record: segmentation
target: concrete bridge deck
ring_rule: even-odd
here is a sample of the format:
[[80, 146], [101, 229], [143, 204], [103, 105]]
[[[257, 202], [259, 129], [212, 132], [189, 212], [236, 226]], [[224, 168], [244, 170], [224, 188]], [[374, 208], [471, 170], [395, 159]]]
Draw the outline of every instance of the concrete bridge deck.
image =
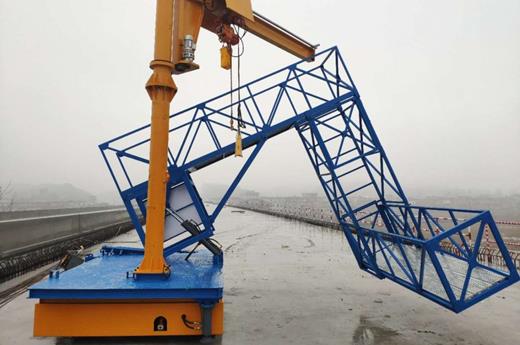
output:
[[[225, 251], [225, 335], [215, 343], [225, 344], [320, 344], [443, 345], [452, 344], [474, 345], [513, 344], [520, 338], [520, 284], [516, 285], [458, 315], [452, 313], [390, 282], [380, 281], [358, 269], [342, 233], [338, 231], [248, 211], [240, 214], [231, 208], [225, 208], [216, 225], [217, 231], [215, 238], [223, 244]], [[199, 339], [171, 338], [62, 339], [46, 338], [32, 338], [32, 317], [34, 301], [28, 300], [24, 294], [0, 309], [0, 344], [42, 345], [71, 343], [90, 344], [199, 344]], [[137, 236], [131, 232], [110, 241], [137, 246]]]

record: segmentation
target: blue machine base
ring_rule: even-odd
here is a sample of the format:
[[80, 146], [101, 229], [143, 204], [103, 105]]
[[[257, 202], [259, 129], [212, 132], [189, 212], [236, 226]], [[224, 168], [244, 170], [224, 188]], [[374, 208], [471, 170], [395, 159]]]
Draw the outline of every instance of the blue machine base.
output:
[[202, 249], [196, 252], [186, 261], [186, 253], [175, 253], [165, 258], [172, 271], [170, 276], [160, 280], [134, 279], [131, 274], [127, 278], [127, 272], [132, 273], [137, 266], [141, 263], [143, 256], [139, 254], [109, 255], [99, 255], [77, 267], [65, 272], [51, 275], [48, 279], [32, 286], [29, 290], [29, 298], [48, 299], [126, 299], [189, 299], [204, 302], [219, 301], [223, 295], [222, 258], [214, 257], [208, 250]]

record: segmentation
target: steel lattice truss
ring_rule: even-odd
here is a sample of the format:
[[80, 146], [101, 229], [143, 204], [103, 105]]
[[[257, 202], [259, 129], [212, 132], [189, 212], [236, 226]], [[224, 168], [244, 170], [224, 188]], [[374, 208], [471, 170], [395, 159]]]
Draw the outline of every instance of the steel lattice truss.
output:
[[[215, 220], [266, 141], [270, 138], [293, 128], [297, 130], [319, 179], [360, 267], [380, 278], [388, 278], [454, 311], [458, 312], [518, 281], [519, 277], [490, 212], [411, 206], [402, 189], [364, 108], [359, 95], [338, 49], [334, 47], [317, 54], [312, 62], [301, 61], [233, 90], [172, 115], [170, 121], [169, 171], [170, 175], [169, 190], [182, 186], [188, 190], [190, 200], [175, 211], [183, 213], [183, 209], [194, 208], [198, 215], [196, 220], [202, 230], [198, 235], [179, 234], [165, 243], [165, 254], [176, 252], [213, 235]], [[147, 178], [150, 129], [147, 125], [99, 145], [103, 156], [142, 241], [145, 237], [145, 230], [139, 221], [138, 212], [146, 215]], [[234, 154], [234, 135], [230, 134], [229, 122], [236, 115], [239, 104], [246, 128], [242, 130], [243, 148], [252, 148], [241, 169], [212, 213], [208, 213], [193, 182], [191, 174]], [[500, 269], [479, 260], [478, 253], [486, 228], [491, 232], [507, 267]], [[477, 231], [474, 242], [468, 241], [466, 234], [471, 227]], [[235, 102], [230, 102], [231, 94]]]

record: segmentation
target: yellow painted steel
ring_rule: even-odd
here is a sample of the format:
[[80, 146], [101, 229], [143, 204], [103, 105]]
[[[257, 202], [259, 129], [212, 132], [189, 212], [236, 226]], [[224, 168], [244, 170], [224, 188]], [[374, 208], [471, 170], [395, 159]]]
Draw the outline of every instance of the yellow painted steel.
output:
[[146, 89], [152, 101], [151, 130], [149, 173], [145, 248], [143, 261], [136, 269], [137, 274], [169, 274], [169, 269], [165, 262], [163, 255], [163, 249], [165, 213], [166, 185], [169, 178], [167, 170], [167, 158], [170, 103], [178, 90], [171, 76], [173, 68], [172, 57], [172, 48], [174, 4], [174, 0], [157, 0], [154, 59], [150, 65], [153, 71], [152, 75], [146, 84]]
[[[191, 329], [184, 325], [181, 318], [184, 314], [189, 321], [201, 322], [201, 312], [199, 304], [195, 302], [168, 302], [146, 301], [142, 302], [131, 300], [118, 303], [114, 301], [107, 303], [80, 301], [61, 303], [54, 301], [43, 301], [35, 305], [34, 336], [67, 337], [116, 336], [147, 336], [202, 335], [201, 330]], [[224, 303], [221, 301], [215, 305], [212, 314], [212, 320], [211, 335], [223, 335], [223, 317]], [[154, 331], [154, 321], [160, 316], [164, 317], [168, 323], [165, 331]]]
[[193, 41], [196, 45], [202, 23], [204, 12], [204, 7], [202, 3], [192, 0], [175, 0], [174, 15], [175, 15], [173, 35], [173, 62], [175, 67], [173, 71], [174, 74], [179, 74], [191, 71], [200, 68], [197, 64], [192, 61], [183, 60], [183, 44], [185, 36], [188, 35], [192, 36]]
[[226, 0], [225, 3], [226, 3], [226, 7], [231, 10], [238, 14], [244, 18], [246, 18], [252, 21], [254, 21], [254, 19], [251, 1], [249, 0]]
[[220, 63], [222, 68], [227, 70], [231, 69], [232, 65], [232, 54], [231, 47], [225, 46], [220, 49]]
[[287, 34], [263, 19], [255, 15], [253, 20], [244, 17], [244, 23], [243, 27], [249, 32], [270, 43], [300, 58], [305, 59], [315, 55], [315, 48], [310, 46]]
[[237, 157], [242, 157], [242, 141], [241, 134], [238, 130], [236, 137], [235, 150], [234, 156]]

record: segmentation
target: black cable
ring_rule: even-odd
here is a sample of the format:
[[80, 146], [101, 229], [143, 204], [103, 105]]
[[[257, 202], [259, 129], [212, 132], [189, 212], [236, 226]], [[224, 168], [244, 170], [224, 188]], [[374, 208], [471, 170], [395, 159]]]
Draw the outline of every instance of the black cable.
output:
[[240, 27], [237, 25], [232, 26], [232, 28], [236, 31], [238, 36], [239, 36], [239, 43], [242, 49], [241, 48], [241, 53], [239, 48], [239, 54], [237, 55], [233, 55], [231, 56], [237, 58], [243, 55], [245, 51], [245, 45], [243, 39], [247, 32], [246, 30], [242, 30], [244, 31], [242, 35], [240, 35]]
[[209, 241], [215, 244], [218, 248], [222, 249], [223, 247], [223, 246], [220, 242], [213, 238], [209, 238]]
[[[238, 91], [238, 99], [237, 120], [237, 128], [239, 135], [240, 133], [240, 129], [242, 128], [246, 128], [245, 124], [242, 118], [241, 107], [241, 57], [244, 51], [240, 52], [240, 45], [238, 48], [237, 65]], [[242, 36], [239, 41], [242, 42], [242, 47], [244, 47], [243, 44]], [[237, 31], [237, 34], [239, 34], [239, 31]]]
[[[233, 70], [232, 65], [231, 63], [230, 74], [230, 117], [230, 127], [232, 131], [234, 128], [234, 122], [233, 103]], [[231, 51], [231, 57], [232, 55], [232, 49]], [[231, 47], [228, 48], [231, 49]]]
[[201, 325], [200, 322], [192, 321], [190, 321], [188, 320], [186, 315], [184, 313], [181, 317], [181, 318], [183, 322], [186, 327], [195, 330], [199, 330], [201, 329]]

